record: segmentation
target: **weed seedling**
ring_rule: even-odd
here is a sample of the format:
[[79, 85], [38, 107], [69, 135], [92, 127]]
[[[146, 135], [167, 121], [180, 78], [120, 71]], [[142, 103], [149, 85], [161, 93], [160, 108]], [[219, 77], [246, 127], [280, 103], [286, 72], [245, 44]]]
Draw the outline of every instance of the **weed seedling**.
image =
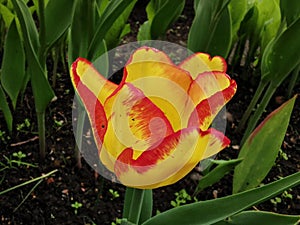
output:
[[76, 201], [74, 202], [76, 203], [71, 204], [71, 207], [75, 209], [74, 210], [75, 215], [77, 215], [78, 211], [78, 209], [82, 207], [83, 206], [82, 203], [80, 203]]
[[13, 153], [13, 157], [17, 158], [16, 162], [18, 166], [20, 166], [22, 162], [22, 159], [27, 157], [26, 156], [22, 151], [18, 151], [20, 152], [15, 152]]
[[116, 218], [115, 222], [112, 222], [111, 225], [120, 225], [122, 223], [122, 219]]
[[118, 192], [119, 191], [114, 191], [113, 189], [109, 189], [110, 194], [112, 195], [111, 200], [113, 200], [119, 197], [120, 196]]
[[[187, 193], [185, 189], [184, 189], [180, 190], [181, 191], [175, 193], [176, 198], [175, 201], [173, 199], [170, 203], [173, 207], [177, 207], [183, 204], [185, 204], [188, 202], [186, 201], [191, 201], [192, 199], [192, 197]], [[193, 198], [195, 202], [198, 201], [196, 197]]]

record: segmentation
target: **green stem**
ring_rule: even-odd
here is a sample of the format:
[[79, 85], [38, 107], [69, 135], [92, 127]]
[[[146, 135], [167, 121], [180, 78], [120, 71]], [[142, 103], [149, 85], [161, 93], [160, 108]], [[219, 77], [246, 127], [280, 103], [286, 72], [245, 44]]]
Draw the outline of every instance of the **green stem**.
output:
[[129, 211], [128, 216], [128, 221], [132, 223], [137, 225], [139, 224], [140, 216], [142, 209], [143, 202], [145, 190], [141, 189], [138, 189], [134, 188], [132, 193], [132, 197]]
[[79, 102], [78, 107], [78, 117], [76, 131], [76, 141], [75, 150], [75, 154], [74, 156], [77, 162], [77, 166], [78, 168], [82, 168], [81, 159], [80, 148], [81, 150], [82, 144], [83, 130], [86, 113], [86, 112], [84, 109], [84, 108], [80, 102], [81, 101], [77, 101]]
[[237, 132], [241, 132], [243, 129], [252, 111], [255, 107], [258, 101], [261, 96], [263, 91], [265, 88], [267, 84], [267, 82], [263, 81], [261, 81], [253, 97], [242, 118], [236, 131]]
[[256, 126], [260, 118], [269, 102], [271, 98], [276, 90], [276, 86], [275, 88], [272, 82], [268, 87], [267, 91], [266, 91], [264, 96], [259, 106], [252, 117], [251, 117], [245, 132], [241, 142], [241, 147], [244, 143]]
[[38, 131], [39, 137], [39, 145], [41, 161], [45, 159], [46, 151], [45, 128], [45, 112], [37, 112]]
[[297, 81], [299, 75], [300, 69], [300, 63], [293, 71], [289, 84], [288, 89], [288, 94], [287, 92], [288, 98], [291, 98], [292, 92], [295, 85]]

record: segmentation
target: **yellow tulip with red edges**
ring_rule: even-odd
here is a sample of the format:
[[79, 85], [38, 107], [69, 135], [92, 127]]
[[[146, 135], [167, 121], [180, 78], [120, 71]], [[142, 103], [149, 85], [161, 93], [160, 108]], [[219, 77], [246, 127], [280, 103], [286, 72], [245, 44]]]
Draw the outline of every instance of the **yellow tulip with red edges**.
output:
[[164, 52], [148, 47], [141, 47], [134, 52], [125, 66], [122, 80], [119, 85], [112, 83], [97, 72], [91, 63], [85, 59], [79, 58], [72, 64], [71, 71], [72, 82], [88, 114], [91, 124], [100, 159], [103, 165], [115, 174], [119, 181], [126, 186], [144, 189], [151, 189], [175, 183], [191, 171], [201, 160], [214, 155], [229, 145], [230, 141], [222, 132], [210, 127], [212, 121], [225, 104], [232, 98], [236, 91], [236, 82], [226, 74], [227, 65], [224, 59], [218, 56], [211, 58], [208, 54], [198, 53], [192, 55], [176, 66]]

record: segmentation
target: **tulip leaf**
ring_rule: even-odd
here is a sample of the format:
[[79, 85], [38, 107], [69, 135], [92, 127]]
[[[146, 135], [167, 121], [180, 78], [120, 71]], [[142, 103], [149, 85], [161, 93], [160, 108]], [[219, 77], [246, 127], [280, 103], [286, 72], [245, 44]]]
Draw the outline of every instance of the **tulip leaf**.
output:
[[240, 27], [241, 23], [245, 16], [247, 12], [247, 0], [231, 0], [228, 6], [231, 18], [232, 36], [236, 41], [237, 37], [237, 34], [238, 30]]
[[248, 138], [242, 147], [240, 152], [238, 158], [243, 160], [235, 169], [233, 183], [233, 193], [235, 193], [253, 188], [259, 185], [271, 169], [274, 164], [283, 140], [288, 126], [291, 113], [295, 102], [296, 96], [295, 96], [270, 114], [267, 117], [252, 133]]
[[55, 97], [54, 93], [46, 77], [45, 71], [43, 69], [38, 60], [32, 38], [33, 35], [30, 33], [34, 30], [32, 27], [31, 21], [33, 21], [28, 8], [23, 1], [16, 0], [12, 0], [21, 25], [21, 29], [23, 34], [26, 56], [27, 56], [28, 67], [29, 73], [31, 77], [31, 82], [35, 103], [35, 108], [37, 112], [45, 112], [45, 110], [50, 101]]
[[[38, 32], [33, 19], [29, 10], [29, 9], [24, 2], [25, 1], [19, 0], [12, 0], [12, 2], [16, 11], [18, 19], [20, 20], [21, 27], [24, 39], [25, 39], [27, 35], [28, 39], [29, 40], [23, 40], [26, 42], [30, 41], [31, 45], [35, 52], [36, 52], [40, 45], [39, 40]], [[22, 19], [24, 23], [25, 21], [25, 24], [22, 23]], [[26, 28], [24, 27], [26, 24]]]
[[130, 32], [130, 24], [129, 27], [128, 27], [126, 23], [131, 12], [137, 0], [133, 0], [131, 4], [128, 5], [128, 6], [115, 21], [112, 26], [107, 32], [105, 36], [105, 38], [106, 44], [108, 49], [111, 49], [117, 46], [119, 43], [122, 37], [126, 35], [126, 34]]
[[228, 54], [231, 44], [231, 19], [229, 11], [228, 6], [229, 1], [224, 0], [220, 0], [208, 1], [201, 0], [197, 4], [196, 14], [189, 33], [188, 42], [188, 48], [194, 52], [206, 52], [213, 56], [218, 55], [222, 56], [226, 58]]
[[163, 1], [155, 0], [151, 0], [146, 8], [147, 16], [148, 20], [143, 23], [140, 28], [138, 34], [138, 40], [143, 41], [152, 39], [156, 39], [165, 35], [166, 32], [170, 25], [177, 20], [181, 13], [185, 5], [185, 1], [179, 0], [171, 0]]
[[261, 68], [262, 72], [262, 79], [272, 81], [275, 85], [279, 85], [286, 77], [300, 62], [300, 42], [298, 38], [300, 35], [300, 16], [295, 22], [291, 24], [291, 25], [268, 45], [263, 55], [262, 60]]
[[236, 159], [227, 161], [223, 160], [217, 160], [219, 161], [212, 160], [212, 162], [218, 164], [218, 166], [212, 170], [203, 177], [200, 180], [195, 191], [195, 195], [196, 194], [200, 192], [205, 189], [205, 188], [214, 184], [217, 182], [229, 172], [237, 165], [243, 160], [241, 159]]
[[18, 96], [23, 86], [25, 75], [25, 55], [22, 41], [18, 31], [16, 20], [14, 20], [9, 27], [4, 46], [4, 53], [3, 57], [2, 66], [1, 82], [4, 89], [10, 98], [12, 102], [13, 107], [15, 109]]
[[164, 35], [166, 31], [173, 22], [177, 20], [177, 19], [180, 15], [184, 7], [185, 3], [185, 1], [179, 0], [168, 0], [162, 5], [155, 14], [151, 23], [150, 34], [151, 32], [151, 38], [156, 39]]
[[286, 21], [288, 26], [294, 22], [294, 21], [300, 17], [300, 7], [299, 0], [281, 0], [280, 2], [280, 6], [282, 17], [286, 18]]
[[1, 83], [0, 86], [0, 109], [3, 113], [7, 126], [9, 131], [12, 131], [12, 125], [13, 119], [12, 114], [9, 107], [5, 94], [2, 88]]
[[81, 0], [77, 0], [76, 2], [74, 14], [73, 19], [71, 25], [69, 45], [68, 52], [68, 58], [69, 66], [79, 57], [87, 58], [88, 52], [88, 47], [92, 36], [94, 31], [95, 18], [94, 17], [95, 9], [93, 4], [91, 4], [91, 1]]
[[216, 199], [198, 202], [174, 208], [157, 215], [153, 217], [141, 225], [170, 225], [174, 224], [189, 225], [210, 225], [223, 220], [252, 206], [274, 197], [287, 189], [300, 185], [300, 172], [298, 172], [279, 180], [271, 183], [264, 186], [228, 196]]
[[45, 9], [45, 17], [46, 39], [46, 45], [49, 47], [53, 45], [65, 32], [70, 25], [73, 14], [73, 6], [75, 1], [65, 0], [54, 1], [52, 0], [47, 5]]
[[14, 15], [8, 7], [0, 3], [0, 13], [1, 17], [3, 20], [5, 24], [5, 27], [8, 28], [13, 20], [15, 15]]
[[106, 34], [109, 29], [113, 25], [116, 20], [122, 13], [132, 2], [132, 0], [122, 0], [118, 1], [110, 1], [104, 10], [102, 16], [101, 14], [101, 18], [97, 21], [96, 25], [96, 29], [93, 35], [89, 44], [88, 51], [88, 59], [93, 60], [99, 55], [98, 51], [102, 48], [103, 44], [103, 40]]
[[227, 220], [213, 224], [216, 225], [250, 225], [257, 224], [258, 221], [263, 221], [263, 225], [297, 225], [299, 220], [300, 220], [300, 215], [287, 215], [279, 214], [271, 212], [259, 211], [245, 211], [231, 217]]

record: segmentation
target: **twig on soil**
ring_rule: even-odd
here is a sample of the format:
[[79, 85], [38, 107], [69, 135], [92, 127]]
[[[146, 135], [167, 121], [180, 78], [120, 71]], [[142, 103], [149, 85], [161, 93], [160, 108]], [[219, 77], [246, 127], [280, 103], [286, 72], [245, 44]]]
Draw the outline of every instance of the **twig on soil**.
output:
[[32, 142], [39, 139], [39, 137], [37, 136], [34, 137], [27, 140], [15, 143], [13, 143], [9, 146], [13, 147], [18, 146], [29, 143], [30, 142]]

